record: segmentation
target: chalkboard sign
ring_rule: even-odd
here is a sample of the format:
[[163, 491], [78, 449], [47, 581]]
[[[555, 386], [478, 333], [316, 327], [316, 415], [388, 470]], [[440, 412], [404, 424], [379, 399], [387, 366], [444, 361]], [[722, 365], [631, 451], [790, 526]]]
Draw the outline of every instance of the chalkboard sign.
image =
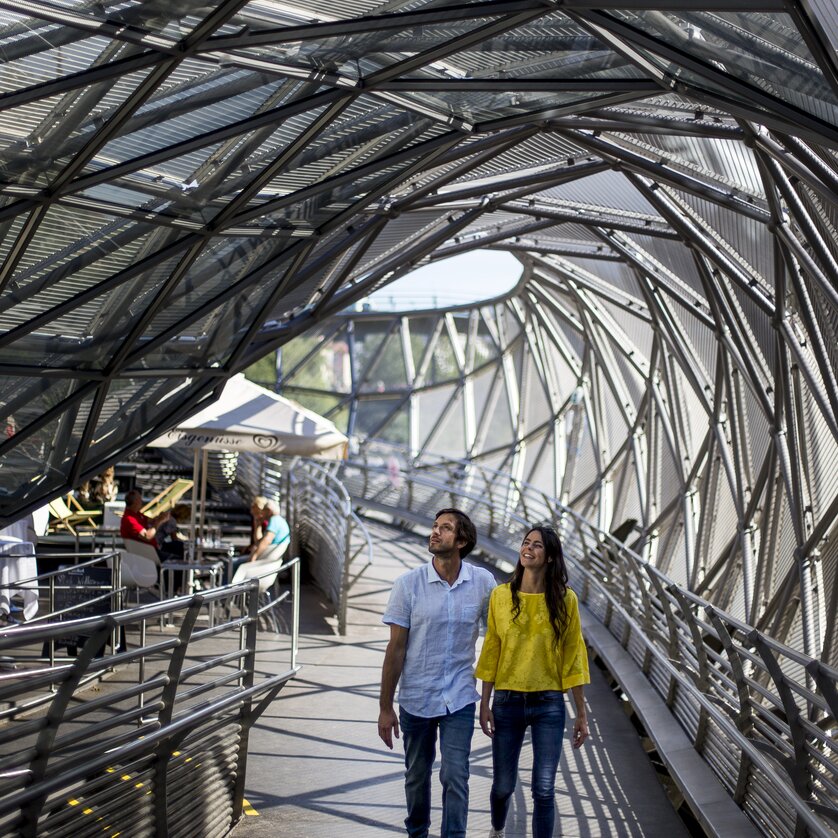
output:
[[[112, 611], [112, 598], [104, 595], [113, 590], [113, 572], [109, 567], [67, 567], [55, 576], [55, 611], [61, 611], [72, 608], [68, 613], [58, 615], [60, 621], [73, 620], [105, 615]], [[65, 646], [70, 654], [75, 654], [77, 648], [85, 643], [89, 635], [76, 634], [56, 639], [56, 647]]]

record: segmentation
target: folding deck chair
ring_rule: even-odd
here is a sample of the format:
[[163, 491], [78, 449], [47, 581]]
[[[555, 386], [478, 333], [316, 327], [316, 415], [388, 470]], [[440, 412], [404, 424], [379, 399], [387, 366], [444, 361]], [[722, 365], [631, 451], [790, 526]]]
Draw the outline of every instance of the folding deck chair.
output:
[[95, 528], [97, 524], [94, 518], [103, 514], [101, 510], [85, 510], [71, 492], [65, 497], [59, 497], [48, 503], [49, 512], [55, 519], [50, 521], [49, 528], [52, 532], [66, 528], [72, 535], [77, 535], [75, 527], [87, 521], [87, 526]]
[[150, 518], [154, 518], [162, 512], [170, 511], [178, 502], [194, 485], [193, 480], [180, 478], [177, 479], [169, 486], [149, 501], [142, 507], [141, 512]]

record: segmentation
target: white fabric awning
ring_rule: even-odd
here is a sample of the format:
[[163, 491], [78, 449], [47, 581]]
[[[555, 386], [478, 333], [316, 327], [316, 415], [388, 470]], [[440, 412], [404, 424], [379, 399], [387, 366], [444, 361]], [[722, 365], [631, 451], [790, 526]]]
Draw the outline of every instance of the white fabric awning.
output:
[[245, 451], [341, 460], [346, 456], [347, 438], [331, 421], [247, 380], [242, 373], [228, 380], [219, 399], [151, 443], [155, 447], [197, 448], [210, 451]]

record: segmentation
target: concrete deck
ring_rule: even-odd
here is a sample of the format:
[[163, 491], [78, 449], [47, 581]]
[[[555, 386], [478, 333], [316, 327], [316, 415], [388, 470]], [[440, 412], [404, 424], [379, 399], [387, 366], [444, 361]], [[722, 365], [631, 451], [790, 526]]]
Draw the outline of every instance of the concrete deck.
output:
[[[335, 637], [333, 623], [314, 589], [305, 590], [300, 658], [304, 668], [262, 717], [251, 734], [246, 797], [256, 813], [245, 817], [235, 830], [234, 838], [329, 838], [404, 834], [403, 757], [400, 742], [392, 753], [378, 740], [376, 728], [379, 677], [388, 631], [379, 621], [394, 577], [428, 558], [423, 540], [370, 523], [376, 545], [375, 561], [354, 590], [347, 638]], [[592, 737], [581, 751], [574, 751], [566, 741], [557, 786], [557, 834], [565, 836], [687, 836], [687, 830], [672, 808], [624, 710], [596, 667], [592, 667], [593, 682], [587, 690]], [[476, 725], [473, 747], [469, 836], [487, 836], [489, 829], [488, 799], [491, 780], [491, 745]], [[508, 838], [530, 835], [529, 746], [525, 744], [521, 764], [521, 780], [513, 800], [507, 828]], [[262, 633], [261, 666], [279, 671], [287, 664], [287, 641]], [[439, 835], [439, 786], [435, 783], [432, 835]], [[568, 699], [568, 717], [572, 719], [573, 703]]]

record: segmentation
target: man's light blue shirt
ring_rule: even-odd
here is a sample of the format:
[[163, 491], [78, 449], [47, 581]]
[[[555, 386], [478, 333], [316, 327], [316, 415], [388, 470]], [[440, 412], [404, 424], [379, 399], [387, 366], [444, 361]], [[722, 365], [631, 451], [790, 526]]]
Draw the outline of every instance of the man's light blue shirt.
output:
[[496, 584], [494, 577], [486, 570], [463, 562], [458, 578], [451, 586], [438, 575], [432, 561], [401, 576], [395, 581], [383, 619], [384, 624], [395, 624], [409, 629], [405, 660], [399, 684], [398, 704], [412, 715], [430, 718], [454, 712], [479, 699], [474, 676], [475, 650], [481, 620], [486, 621], [490, 593]]

